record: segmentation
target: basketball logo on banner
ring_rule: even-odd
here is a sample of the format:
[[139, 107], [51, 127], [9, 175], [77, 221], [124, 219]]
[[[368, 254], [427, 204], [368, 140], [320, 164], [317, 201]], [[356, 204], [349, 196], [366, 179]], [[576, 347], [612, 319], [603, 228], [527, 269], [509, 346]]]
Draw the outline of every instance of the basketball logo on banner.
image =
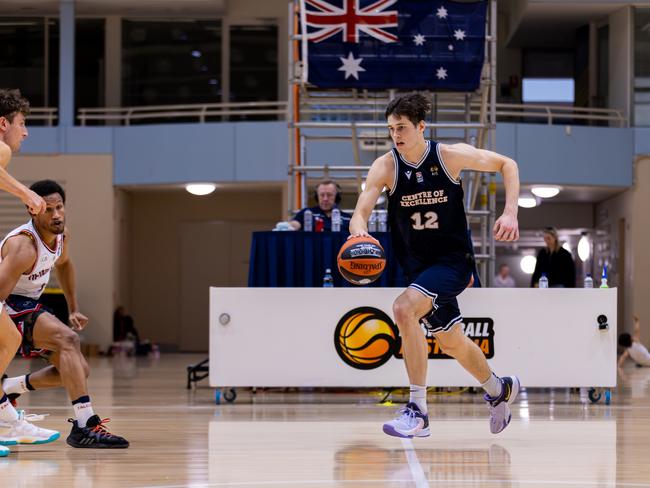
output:
[[338, 354], [345, 363], [354, 368], [364, 370], [377, 368], [385, 363], [397, 352], [395, 348], [399, 346], [399, 335], [397, 327], [389, 316], [381, 310], [370, 307], [360, 307], [352, 310], [344, 315], [338, 323], [335, 332], [335, 346]]
[[[368, 306], [356, 308], [346, 313], [339, 321], [335, 329], [334, 338], [335, 348], [340, 358], [348, 365], [356, 369], [367, 370], [378, 368], [384, 364], [392, 357], [403, 359], [401, 339], [398, 328], [391, 318], [384, 311]], [[494, 357], [494, 321], [490, 318], [467, 318], [463, 319], [461, 325], [466, 336], [476, 343], [488, 359]], [[449, 359], [450, 357], [443, 353], [435, 337], [427, 337], [429, 359]]]

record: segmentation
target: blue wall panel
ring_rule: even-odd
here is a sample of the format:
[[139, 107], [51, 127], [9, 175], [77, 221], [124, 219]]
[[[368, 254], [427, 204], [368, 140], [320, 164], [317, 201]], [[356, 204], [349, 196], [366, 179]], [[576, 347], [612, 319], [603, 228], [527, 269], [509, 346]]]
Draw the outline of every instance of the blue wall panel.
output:
[[115, 140], [114, 155], [115, 159], [114, 180], [115, 185], [154, 184], [171, 184], [195, 181], [211, 181], [220, 182], [233, 181], [235, 177], [235, 130], [233, 124], [173, 124], [165, 125], [120, 127], [115, 129]]
[[[284, 181], [287, 175], [288, 135], [285, 122], [240, 122], [232, 123], [143, 125], [124, 127], [30, 127], [30, 135], [23, 145], [23, 154], [57, 154], [63, 149], [66, 153], [83, 154], [114, 154], [114, 184], [119, 185], [133, 185], [178, 184], [193, 181], [231, 182], [236, 181]], [[500, 123], [497, 128], [497, 151], [512, 157], [519, 163], [522, 183], [542, 183], [619, 186], [623, 187], [632, 185], [633, 158], [635, 154], [650, 154], [650, 129], [636, 129], [572, 126], [568, 134], [565, 125], [512, 124]], [[310, 164], [355, 164], [350, 141], [310, 141], [307, 160]], [[382, 151], [360, 151], [362, 164], [370, 164]], [[327, 131], [330, 136], [348, 131]], [[342, 173], [336, 176], [346, 176], [351, 173]]]
[[288, 132], [286, 122], [244, 122], [232, 124], [235, 130], [235, 181], [287, 181], [288, 150]]
[[21, 153], [26, 154], [56, 154], [60, 152], [59, 143], [59, 129], [56, 127], [28, 127], [28, 138], [22, 143]]

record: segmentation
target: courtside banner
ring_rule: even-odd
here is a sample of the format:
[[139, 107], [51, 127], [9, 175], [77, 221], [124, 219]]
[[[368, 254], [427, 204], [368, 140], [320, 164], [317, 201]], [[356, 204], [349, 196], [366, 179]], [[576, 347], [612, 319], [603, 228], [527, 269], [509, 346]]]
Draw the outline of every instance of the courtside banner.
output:
[[[210, 288], [210, 386], [398, 386], [408, 384], [399, 330], [392, 317], [392, 303], [403, 290], [394, 288]], [[464, 319], [457, 327], [478, 346], [497, 375], [517, 374], [524, 385], [533, 387], [616, 386], [616, 289], [501, 289], [478, 288], [465, 290], [458, 298]], [[427, 337], [429, 365], [428, 386], [475, 386], [476, 382], [457, 362], [443, 353], [434, 337]]]
[[484, 57], [487, 0], [471, 2], [416, 0], [300, 0], [300, 10], [302, 41], [303, 81], [324, 88], [363, 88], [374, 89], [391, 88], [472, 91], [478, 89]]

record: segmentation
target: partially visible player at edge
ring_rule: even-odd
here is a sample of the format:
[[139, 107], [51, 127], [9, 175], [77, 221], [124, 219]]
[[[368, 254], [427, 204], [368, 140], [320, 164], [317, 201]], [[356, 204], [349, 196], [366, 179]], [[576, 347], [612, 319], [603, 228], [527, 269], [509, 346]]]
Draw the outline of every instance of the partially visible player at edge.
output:
[[420, 94], [410, 94], [396, 98], [389, 103], [385, 113], [394, 148], [374, 161], [367, 176], [365, 189], [360, 195], [350, 225], [351, 237], [368, 235], [367, 221], [384, 187], [389, 191], [388, 210], [394, 252], [410, 284], [393, 304], [393, 312], [402, 340], [405, 364], [410, 382], [410, 396], [408, 404], [398, 412], [398, 417], [384, 424], [383, 429], [386, 434], [399, 437], [425, 437], [430, 435], [426, 396], [428, 346], [421, 325], [430, 334], [434, 335], [443, 351], [457, 360], [483, 387], [490, 412], [490, 428], [492, 433], [500, 433], [509, 423], [511, 418], [510, 405], [518, 395], [520, 384], [516, 376], [499, 377], [494, 374], [480, 348], [464, 334], [460, 324], [462, 320], [456, 297], [471, 283], [475, 266], [464, 207], [464, 198], [460, 175], [463, 170], [502, 173], [506, 193], [505, 209], [494, 225], [494, 237], [500, 241], [516, 241], [519, 236], [517, 216], [519, 181], [517, 164], [510, 158], [465, 144], [448, 145], [424, 139], [425, 117], [430, 108], [428, 100]]
[[[26, 126], [26, 117], [29, 113], [29, 102], [21, 96], [19, 90], [0, 89], [0, 189], [16, 196], [24, 203], [32, 215], [40, 214], [45, 210], [46, 204], [42, 198], [12, 177], [6, 170], [13, 154], [19, 151], [23, 140], [29, 135]], [[27, 421], [10, 403], [4, 392], [0, 388], [0, 456], [5, 456], [10, 452], [4, 445], [25, 444], [39, 444], [56, 440], [59, 436], [58, 432], [37, 427]], [[11, 320], [3, 310], [4, 305], [0, 303], [0, 375], [4, 374], [20, 345], [22, 337]]]

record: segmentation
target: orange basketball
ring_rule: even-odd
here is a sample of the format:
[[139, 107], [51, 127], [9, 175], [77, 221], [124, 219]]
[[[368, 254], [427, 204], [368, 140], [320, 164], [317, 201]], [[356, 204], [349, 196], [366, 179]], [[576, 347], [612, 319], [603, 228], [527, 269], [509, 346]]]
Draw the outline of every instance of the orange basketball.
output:
[[385, 267], [386, 263], [384, 250], [377, 240], [371, 237], [354, 237], [347, 240], [342, 246], [337, 258], [338, 269], [343, 277], [352, 284], [361, 285], [365, 285], [373, 282], [379, 278]]

